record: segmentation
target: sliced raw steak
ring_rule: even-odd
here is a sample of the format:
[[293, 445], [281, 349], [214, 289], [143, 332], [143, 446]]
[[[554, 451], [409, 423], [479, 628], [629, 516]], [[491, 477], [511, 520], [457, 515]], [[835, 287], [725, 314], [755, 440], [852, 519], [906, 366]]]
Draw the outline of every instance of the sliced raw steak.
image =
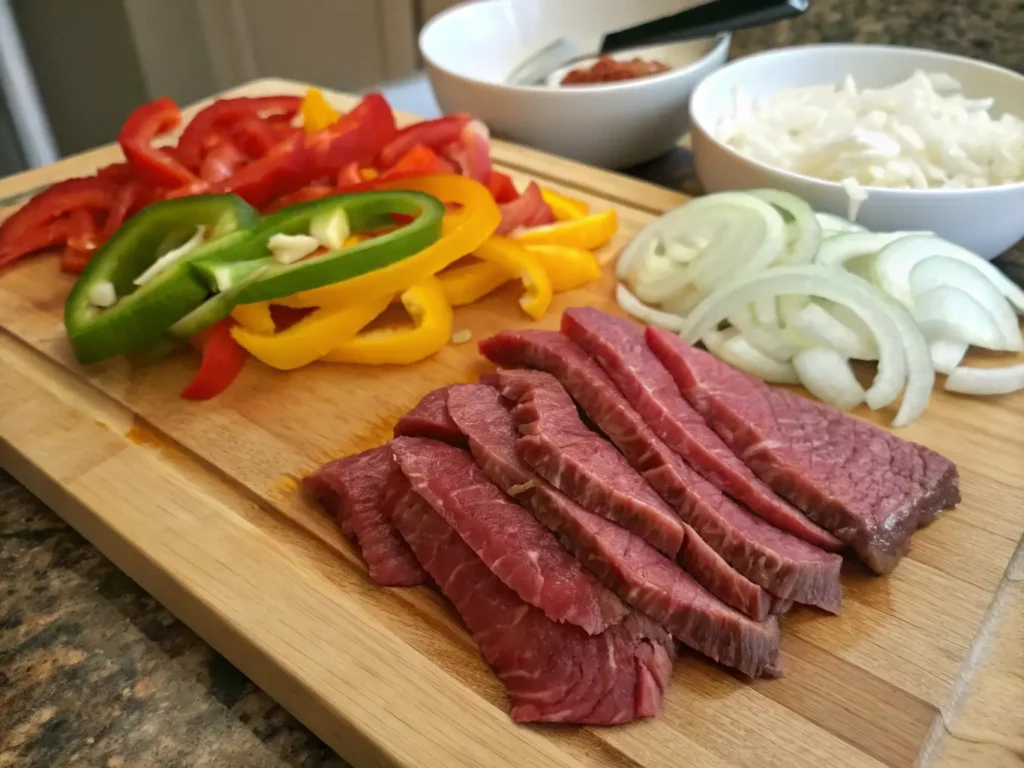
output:
[[526, 510], [517, 504], [491, 482], [466, 451], [421, 438], [398, 438], [391, 443], [396, 458], [414, 491], [428, 502], [502, 582], [517, 593], [524, 601], [541, 610], [552, 620], [571, 623], [592, 634], [597, 634], [622, 620], [628, 608], [562, 547], [552, 535]]
[[[666, 632], [641, 614], [631, 612], [622, 622], [597, 635], [590, 635], [574, 625], [556, 623], [528, 604], [498, 579], [434, 508], [414, 494], [394, 510], [394, 522], [418, 558], [456, 608], [486, 660], [505, 685], [512, 703], [511, 716], [518, 722], [557, 722], [610, 725], [657, 714], [671, 674], [674, 647]], [[436, 461], [431, 455], [438, 444], [423, 439], [402, 445], [403, 455], [429, 464]]]
[[465, 447], [465, 438], [449, 417], [446, 405], [449, 387], [442, 387], [426, 394], [417, 405], [400, 418], [394, 428], [394, 436], [424, 437], [442, 441], [460, 447]]
[[[838, 612], [841, 602], [839, 574], [842, 559], [781, 531], [734, 502], [682, 461], [646, 424], [596, 362], [562, 334], [543, 331], [504, 332], [480, 344], [486, 355], [503, 363], [542, 368], [555, 375], [596, 424], [653, 487], [699, 535], [701, 539], [739, 573], [776, 596]], [[702, 582], [720, 597], [711, 583]]]
[[426, 575], [402, 537], [395, 531], [390, 521], [390, 514], [402, 495], [409, 491], [409, 484], [392, 457], [390, 448], [386, 445], [362, 453], [329, 462], [303, 480], [303, 485], [337, 521], [343, 533], [357, 543], [372, 579], [385, 586], [410, 586], [424, 583]]
[[684, 523], [614, 447], [583, 424], [571, 399], [554, 377], [539, 371], [500, 371], [501, 394], [517, 403], [511, 413], [521, 436], [517, 442], [517, 454], [538, 473], [586, 509], [620, 524], [661, 551], [674, 557], [711, 592], [725, 602], [759, 620], [769, 613], [771, 596], [734, 570], [705, 543], [688, 525]]
[[565, 547], [584, 563], [603, 583], [636, 608], [652, 617], [688, 646], [721, 663], [753, 676], [777, 670], [778, 632], [776, 619], [761, 624], [725, 605], [700, 586], [692, 577], [640, 538], [597, 515], [587, 511], [538, 476], [516, 454], [517, 431], [512, 417], [497, 391], [484, 385], [464, 385], [451, 388], [448, 405], [452, 418], [467, 437], [473, 457], [494, 483], [532, 510], [536, 518], [556, 534]]
[[627, 319], [613, 316], [592, 307], [577, 307], [566, 310], [562, 318], [562, 332], [597, 361], [652, 430], [673, 450], [710, 482], [776, 527], [828, 551], [837, 551], [844, 546], [841, 541], [809, 520], [805, 515], [774, 493], [741, 461], [682, 396], [672, 377], [646, 345], [643, 329]]
[[826, 405], [803, 398], [784, 389], [770, 387], [726, 365], [709, 354], [688, 345], [677, 336], [647, 328], [647, 343], [676, 381], [683, 395], [736, 453], [765, 482], [808, 514], [813, 520], [853, 547], [865, 562], [878, 573], [890, 572], [908, 548], [911, 532], [933, 519], [938, 512], [959, 502], [958, 471], [953, 463], [923, 446], [902, 440], [882, 429]]

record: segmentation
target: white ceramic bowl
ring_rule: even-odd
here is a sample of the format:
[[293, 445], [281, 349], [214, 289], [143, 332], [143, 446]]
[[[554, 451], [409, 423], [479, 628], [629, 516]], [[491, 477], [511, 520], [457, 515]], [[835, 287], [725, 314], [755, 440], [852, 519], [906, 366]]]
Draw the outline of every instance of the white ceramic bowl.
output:
[[[916, 70], [947, 73], [961, 82], [968, 98], [994, 98], [993, 114], [1024, 114], [1024, 75], [970, 59], [921, 49], [854, 44], [850, 45], [814, 45], [782, 49], [737, 60], [704, 80], [695, 91], [690, 105], [694, 156], [697, 173], [704, 188], [710, 192], [767, 187], [782, 189], [806, 199], [815, 209], [846, 216], [848, 196], [839, 184], [778, 169], [746, 157], [716, 140], [713, 135], [720, 116], [730, 114], [737, 87], [752, 97], [762, 97], [784, 88], [839, 82], [850, 73], [861, 87], [879, 87], [894, 84], [911, 76]], [[1024, 235], [1024, 182], [1009, 185], [965, 190], [867, 188], [869, 198], [863, 203], [857, 221], [873, 231], [928, 230], [991, 259], [1008, 249]]]
[[648, 48], [636, 54], [663, 61], [674, 69], [661, 75], [614, 83], [562, 88], [539, 86], [515, 87], [502, 82], [517, 64], [559, 36], [598, 38], [600, 34], [680, 10], [680, 0], [645, 0], [641, 4], [620, 0], [483, 0], [455, 6], [431, 20], [420, 33], [420, 46], [435, 95], [444, 112], [469, 112], [484, 121], [498, 136], [600, 167], [622, 168], [646, 161], [671, 149], [689, 129], [688, 102], [695, 85], [727, 60], [729, 36]]

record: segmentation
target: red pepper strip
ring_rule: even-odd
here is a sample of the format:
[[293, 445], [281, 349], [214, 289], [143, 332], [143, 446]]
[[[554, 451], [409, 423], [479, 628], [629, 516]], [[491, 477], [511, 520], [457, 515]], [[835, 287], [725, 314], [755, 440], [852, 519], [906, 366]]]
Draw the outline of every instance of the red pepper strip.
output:
[[397, 132], [391, 107], [381, 94], [372, 93], [366, 95], [358, 105], [326, 129], [304, 137], [307, 151], [309, 180], [324, 177], [335, 177], [340, 168], [352, 162], [369, 163]]
[[240, 196], [253, 206], [261, 209], [276, 197], [289, 193], [306, 183], [306, 174], [301, 136], [297, 135], [292, 138], [284, 141], [272, 148], [267, 155], [248, 164], [226, 179], [210, 184], [205, 191], [211, 194], [233, 193]]
[[[39, 193], [16, 211], [0, 225], [0, 249], [23, 249], [32, 243], [47, 239], [35, 234], [47, 223], [60, 218], [70, 211], [80, 208], [92, 210], [107, 210], [112, 206], [116, 187], [110, 180], [93, 177], [64, 180]], [[23, 252], [27, 253], [54, 243], [45, 242]]]
[[92, 214], [87, 210], [83, 208], [71, 211], [68, 217], [70, 230], [67, 240], [67, 244], [61, 257], [61, 267], [62, 271], [74, 274], [81, 273], [92, 258], [99, 244], [100, 235], [95, 221]]
[[506, 235], [519, 228], [537, 226], [555, 221], [553, 213], [543, 198], [539, 186], [534, 182], [530, 182], [526, 189], [516, 200], [498, 206], [502, 215], [501, 223], [494, 234]]
[[417, 145], [411, 149], [395, 164], [382, 173], [377, 180], [382, 182], [400, 178], [405, 178], [411, 175], [426, 175], [452, 173], [456, 172], [455, 166], [429, 148], [422, 145]]
[[219, 182], [231, 176], [247, 163], [248, 157], [230, 140], [226, 139], [204, 157], [200, 167], [199, 175], [204, 182]]
[[378, 165], [384, 169], [390, 168], [414, 147], [420, 145], [437, 150], [457, 140], [462, 130], [471, 119], [470, 115], [458, 114], [434, 120], [416, 123], [401, 130], [381, 149], [378, 158]]
[[198, 373], [179, 395], [183, 398], [193, 400], [209, 400], [226, 390], [239, 374], [248, 356], [247, 352], [231, 337], [230, 330], [235, 322], [230, 318], [225, 318], [197, 336], [193, 341], [202, 351], [202, 361]]
[[130, 163], [124, 162], [109, 165], [97, 170], [95, 176], [99, 179], [105, 180], [118, 185], [134, 180], [136, 178], [136, 174]]
[[275, 144], [279, 143], [281, 138], [270, 124], [255, 115], [248, 115], [241, 118], [233, 128], [231, 135], [238, 147], [250, 156], [256, 158], [266, 155]]
[[213, 134], [229, 129], [243, 117], [272, 113], [284, 116], [288, 120], [298, 112], [302, 99], [297, 96], [273, 96], [269, 97], [222, 99], [214, 102], [200, 112], [189, 122], [178, 141], [177, 148], [180, 160], [185, 166], [197, 171], [202, 161], [205, 138]]
[[124, 223], [131, 213], [142, 207], [144, 189], [141, 182], [133, 180], [123, 184], [115, 194], [112, 205], [104, 221], [100, 237], [100, 243], [106, 242]]
[[349, 187], [363, 183], [364, 179], [360, 173], [360, 163], [353, 161], [342, 166], [337, 175], [336, 181], [337, 187]]
[[284, 195], [263, 208], [262, 212], [267, 214], [298, 203], [307, 202], [320, 199], [338, 191], [333, 186], [320, 182], [315, 182], [291, 193]]
[[485, 125], [477, 120], [470, 120], [462, 129], [457, 139], [439, 150], [441, 154], [456, 165], [462, 175], [480, 182], [486, 184], [492, 172], [492, 164], [489, 143], [489, 134]]
[[519, 194], [512, 180], [508, 175], [492, 169], [485, 184], [489, 188], [496, 203], [501, 204], [512, 202], [518, 198]]
[[45, 249], [65, 243], [72, 230], [70, 219], [66, 217], [45, 223], [31, 232], [16, 244], [7, 246], [0, 246], [0, 268], [5, 267], [24, 256]]
[[152, 139], [176, 128], [181, 122], [181, 114], [176, 104], [170, 98], [162, 97], [137, 108], [129, 115], [118, 136], [118, 141], [128, 161], [137, 173], [146, 180], [159, 186], [176, 187], [195, 181], [195, 176], [169, 152], [164, 152], [151, 146]]

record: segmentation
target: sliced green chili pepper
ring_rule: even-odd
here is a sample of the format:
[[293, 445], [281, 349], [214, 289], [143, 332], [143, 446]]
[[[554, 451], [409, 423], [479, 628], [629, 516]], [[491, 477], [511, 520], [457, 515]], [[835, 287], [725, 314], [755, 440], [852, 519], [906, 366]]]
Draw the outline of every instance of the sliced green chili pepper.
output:
[[[189, 266], [192, 261], [217, 254], [236, 253], [243, 259], [251, 247], [260, 248], [250, 229], [258, 221], [258, 213], [240, 198], [233, 195], [201, 195], [155, 203], [147, 207], [120, 228], [93, 258], [72, 289], [65, 306], [65, 324], [75, 356], [82, 363], [93, 363], [125, 353], [142, 351], [160, 341], [171, 325], [203, 303], [209, 294], [208, 284]], [[205, 228], [206, 240], [156, 272], [151, 269], [163, 253], [177, 248], [194, 237], [199, 227]]]
[[[377, 191], [338, 195], [286, 208], [262, 220], [252, 237], [263, 245], [260, 258], [252, 258], [252, 250], [223, 251], [191, 261], [191, 266], [207, 280], [212, 289], [227, 292], [234, 286], [244, 283], [244, 288], [233, 297], [235, 305], [275, 299], [351, 279], [410, 257], [435, 242], [440, 236], [445, 207], [441, 201], [428, 194], [410, 191]], [[288, 264], [279, 263], [266, 248], [273, 235], [309, 234], [312, 220], [336, 209], [342, 210], [347, 218], [351, 232], [356, 233], [394, 224], [393, 214], [415, 217], [411, 222], [393, 231], [344, 249], [333, 250]], [[249, 276], [261, 269], [259, 279], [252, 280]]]

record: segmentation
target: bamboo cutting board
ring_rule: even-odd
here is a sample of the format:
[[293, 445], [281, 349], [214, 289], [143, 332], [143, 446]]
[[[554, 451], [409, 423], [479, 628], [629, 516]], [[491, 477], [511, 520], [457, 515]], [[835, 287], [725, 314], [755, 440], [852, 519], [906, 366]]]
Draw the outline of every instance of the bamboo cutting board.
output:
[[[799, 608], [783, 620], [784, 679], [746, 682], [694, 655], [683, 655], [659, 718], [613, 728], [519, 727], [508, 720], [503, 691], [445, 601], [427, 589], [382, 589], [369, 581], [357, 554], [325, 517], [296, 493], [295, 480], [328, 458], [369, 448], [388, 439], [394, 421], [430, 388], [475, 378], [486, 367], [472, 344], [451, 345], [430, 360], [410, 367], [313, 366], [286, 375], [251, 361], [230, 391], [208, 403], [187, 403], [176, 396], [193, 372], [195, 360], [176, 358], [137, 370], [120, 360], [85, 370], [74, 363], [62, 329], [62, 308], [71, 280], [58, 272], [56, 259], [35, 257], [0, 276], [0, 463], [221, 652], [356, 766], [699, 766], [903, 766], [915, 764], [1016, 765], [1024, 754], [1021, 560], [1007, 570], [1024, 528], [1024, 397], [970, 400], [937, 391], [927, 414], [900, 434], [943, 452], [960, 466], [964, 502], [915, 537], [911, 553], [889, 577], [878, 578], [853, 562], [844, 567], [845, 607], [839, 618]], [[521, 183], [530, 178], [620, 213], [620, 233], [603, 255], [609, 259], [652, 215], [685, 201], [682, 195], [497, 141], [494, 160]], [[612, 308], [610, 270], [603, 283], [558, 296], [545, 322], [533, 325], [519, 312], [513, 285], [456, 314], [456, 329], [470, 329], [475, 341], [506, 327], [556, 327], [561, 309], [580, 303]], [[87, 173], [120, 157], [117, 148], [108, 147], [0, 182], [1, 198], [62, 178]], [[302, 90], [299, 84], [262, 80], [239, 89], [246, 95]], [[992, 712], [990, 700], [1001, 701], [1007, 713]], [[335, 94], [339, 107], [353, 101]]]

